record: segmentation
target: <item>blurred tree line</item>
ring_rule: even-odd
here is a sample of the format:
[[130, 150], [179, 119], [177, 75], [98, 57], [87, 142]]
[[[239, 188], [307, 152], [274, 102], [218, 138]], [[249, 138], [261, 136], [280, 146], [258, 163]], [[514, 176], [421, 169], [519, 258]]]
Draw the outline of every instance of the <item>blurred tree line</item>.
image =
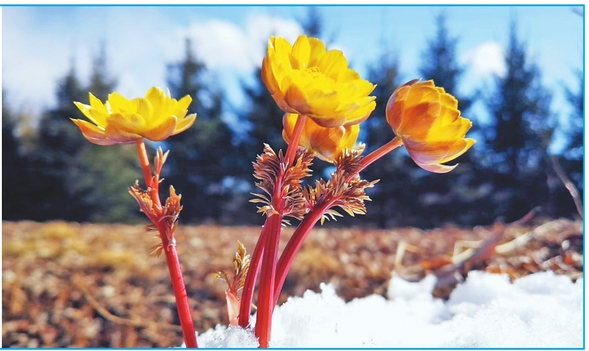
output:
[[[365, 218], [351, 220], [345, 217], [334, 224], [378, 227], [411, 226], [426, 228], [452, 223], [467, 226], [489, 224], [499, 217], [508, 222], [517, 219], [536, 207], [549, 217], [573, 217], [580, 216], [572, 197], [561, 179], [564, 174], [582, 195], [583, 191], [583, 72], [576, 72], [579, 80], [577, 89], [564, 89], [572, 110], [566, 124], [558, 122], [558, 114], [550, 110], [551, 90], [541, 85], [541, 71], [526, 54], [526, 46], [517, 35], [515, 21], [511, 24], [505, 57], [506, 75], [495, 78], [494, 89], [481, 89], [469, 97], [457, 90], [464, 68], [457, 63], [456, 52], [457, 39], [448, 34], [444, 13], [436, 18], [437, 31], [428, 41], [422, 55], [420, 74], [423, 79], [431, 79], [457, 97], [462, 114], [474, 121], [469, 136], [477, 138], [477, 145], [457, 160], [460, 165], [452, 172], [445, 174], [428, 173], [415, 165], [403, 149], [391, 153], [368, 168], [362, 177], [381, 180], [369, 193], [372, 199]], [[84, 222], [145, 222], [126, 188], [141, 176], [135, 148], [131, 145], [100, 147], [86, 142], [70, 118], [84, 118], [72, 101], [88, 102], [88, 91], [103, 100], [118, 86], [108, 70], [106, 56], [103, 49], [94, 57], [92, 73], [85, 85], [79, 77], [73, 63], [65, 76], [56, 83], [57, 106], [43, 112], [37, 128], [31, 128], [27, 122], [30, 116], [20, 114], [9, 105], [9, 93], [3, 90], [2, 121], [2, 172], [3, 220], [31, 220], [42, 221], [56, 219]], [[242, 83], [248, 103], [234, 111], [227, 104], [223, 91], [187, 39], [182, 60], [167, 65], [167, 83], [173, 97], [179, 98], [188, 94], [194, 99], [188, 111], [199, 114], [192, 128], [161, 143], [148, 145], [172, 150], [163, 174], [165, 190], [171, 183], [182, 196], [183, 210], [181, 218], [182, 223], [261, 224], [263, 219], [248, 201], [253, 190], [252, 163], [266, 142], [276, 150], [286, 146], [281, 136], [283, 112], [279, 110], [264, 86], [258, 68], [252, 83]], [[393, 90], [404, 82], [395, 52], [384, 46], [383, 52], [368, 69], [367, 79], [376, 84], [377, 109], [363, 125], [361, 137], [369, 152], [390, 140], [394, 136], [385, 119], [385, 106]], [[309, 7], [308, 14], [301, 22], [306, 35], [319, 37], [326, 41], [317, 7]], [[564, 152], [554, 155], [548, 152], [556, 131], [565, 135], [567, 142]], [[483, 125], [473, 106], [481, 102], [491, 117], [491, 123]], [[331, 169], [329, 164], [316, 159], [314, 167], [314, 177], [325, 175]], [[238, 129], [227, 122], [225, 115], [234, 112], [240, 122]]]

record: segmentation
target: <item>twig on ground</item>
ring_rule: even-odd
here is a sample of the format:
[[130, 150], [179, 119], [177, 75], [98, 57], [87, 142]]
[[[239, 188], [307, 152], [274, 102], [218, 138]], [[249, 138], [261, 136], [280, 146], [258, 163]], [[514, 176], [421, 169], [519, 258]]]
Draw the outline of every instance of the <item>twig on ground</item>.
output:
[[180, 332], [182, 331], [181, 326], [160, 322], [156, 323], [145, 320], [140, 320], [137, 318], [129, 319], [120, 317], [113, 314], [100, 304], [91, 294], [76, 275], [72, 280], [74, 286], [80, 290], [90, 305], [104, 318], [113, 323], [123, 325], [141, 328], [162, 328], [174, 331]]

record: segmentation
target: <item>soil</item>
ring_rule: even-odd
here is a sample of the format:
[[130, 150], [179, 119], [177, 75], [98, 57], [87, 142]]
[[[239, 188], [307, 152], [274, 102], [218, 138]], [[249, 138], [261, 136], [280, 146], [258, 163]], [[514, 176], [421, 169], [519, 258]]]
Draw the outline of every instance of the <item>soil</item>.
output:
[[[159, 241], [142, 226], [83, 224], [59, 222], [40, 223], [30, 222], [2, 222], [2, 347], [172, 347], [181, 345], [182, 337], [165, 259], [150, 255], [151, 249]], [[387, 230], [317, 227], [309, 236], [296, 258], [286, 281], [279, 303], [283, 303], [290, 296], [301, 296], [307, 288], [317, 291], [321, 282], [332, 283], [338, 294], [347, 301], [372, 294], [386, 295], [389, 281], [393, 273], [412, 281], [417, 281], [430, 273], [439, 277], [434, 296], [445, 299], [470, 270], [482, 270], [509, 275], [513, 279], [540, 271], [551, 270], [575, 280], [583, 275], [583, 221], [569, 219], [543, 220], [532, 218], [509, 224], [463, 228], [451, 226], [429, 230], [405, 228]], [[230, 270], [239, 239], [251, 254], [261, 229], [256, 227], [181, 226], [175, 234], [196, 329], [203, 332], [220, 324], [228, 324], [225, 303], [226, 282], [213, 276], [217, 271]], [[293, 229], [286, 228], [281, 243], [283, 248]]]

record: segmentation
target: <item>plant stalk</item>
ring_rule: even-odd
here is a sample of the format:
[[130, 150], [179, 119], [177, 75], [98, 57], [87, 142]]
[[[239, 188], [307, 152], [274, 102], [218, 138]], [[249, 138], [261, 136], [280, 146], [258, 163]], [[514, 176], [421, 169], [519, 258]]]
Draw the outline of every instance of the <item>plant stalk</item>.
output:
[[274, 288], [274, 304], [277, 304], [284, 282], [296, 255], [300, 249], [307, 236], [315, 225], [321, 218], [324, 212], [331, 207], [338, 198], [335, 198], [310, 211], [301, 222], [289, 240], [282, 253], [278, 262], [276, 272], [276, 276]]
[[352, 177], [359, 173], [367, 167], [378, 159], [382, 157], [386, 154], [401, 146], [402, 142], [401, 138], [395, 136], [392, 140], [381, 146], [381, 147], [369, 154], [358, 162], [359, 167], [356, 173], [351, 175]]
[[[315, 225], [322, 217], [325, 211], [329, 209], [338, 198], [336, 197], [327, 201], [318, 207], [311, 210], [300, 223], [285, 247], [278, 262], [276, 273], [275, 287], [274, 289], [275, 303], [277, 303], [278, 298], [289, 270], [293, 262], [295, 257], [307, 236]], [[367, 167], [378, 159], [402, 145], [401, 138], [395, 137], [390, 141], [365, 157], [358, 162], [359, 166], [355, 173], [349, 175], [346, 181], [349, 181]]]
[[255, 282], [256, 282], [259, 271], [261, 259], [264, 249], [266, 238], [267, 227], [264, 226], [259, 237], [252, 255], [247, 275], [245, 280], [240, 302], [240, 307], [238, 319], [238, 324], [243, 328], [249, 327], [250, 322], [250, 316], [252, 303], [253, 299]]
[[[297, 120], [284, 159], [284, 167], [281, 167], [275, 181], [272, 197], [272, 205], [276, 213], [267, 218], [263, 229], [264, 235], [260, 235], [259, 241], [263, 242], [263, 249], [261, 267], [261, 272], [258, 296], [258, 306], [255, 331], [255, 335], [258, 337], [260, 347], [265, 348], [269, 347], [269, 343], [271, 336], [271, 323], [275, 302], [274, 292], [276, 268], [277, 262], [279, 245], [285, 201], [285, 191], [283, 181], [285, 170], [292, 166], [305, 123], [308, 117], [301, 114]], [[247, 303], [247, 301], [242, 301], [242, 303]]]
[[143, 138], [136, 142], [140, 162], [147, 188], [154, 206], [155, 215], [159, 220], [153, 223], [158, 229], [170, 274], [171, 281], [174, 293], [185, 344], [187, 348], [198, 348], [196, 335], [185, 285], [173, 235], [174, 233], [169, 231], [163, 218], [163, 210], [159, 196], [159, 174], [152, 176], [151, 169]]

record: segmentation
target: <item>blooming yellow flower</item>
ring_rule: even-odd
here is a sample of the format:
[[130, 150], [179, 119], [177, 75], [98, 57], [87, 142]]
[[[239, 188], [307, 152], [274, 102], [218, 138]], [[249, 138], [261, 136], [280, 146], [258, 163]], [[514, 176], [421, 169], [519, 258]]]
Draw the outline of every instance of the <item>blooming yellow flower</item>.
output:
[[[328, 128], [320, 126], [311, 119], [307, 119], [298, 145], [314, 152], [317, 157], [328, 162], [333, 163], [336, 157], [345, 149], [350, 149], [356, 144], [360, 129], [360, 125], [358, 124]], [[300, 115], [291, 113], [286, 113], [283, 118], [283, 137], [286, 142], [290, 143], [291, 137], [294, 130], [297, 119]]]
[[455, 159], [464, 153], [475, 143], [474, 139], [464, 137], [473, 123], [468, 119], [461, 117], [457, 100], [440, 87], [436, 87], [431, 80], [425, 81], [413, 80], [398, 88], [389, 99], [386, 109], [386, 117], [395, 134], [401, 139], [412, 159], [422, 168], [431, 172], [442, 173], [451, 171], [457, 165], [451, 166], [441, 165], [441, 164]]
[[361, 79], [358, 73], [348, 67], [348, 63], [342, 52], [338, 50], [331, 50], [327, 51], [325, 46], [319, 39], [300, 35], [293, 46], [283, 37], [271, 37], [268, 44], [267, 54], [263, 61], [262, 70], [262, 78], [267, 88], [279, 107], [285, 112], [308, 116], [322, 127], [338, 127], [344, 125], [357, 124], [367, 119], [376, 106], [374, 96], [369, 96], [376, 86], [366, 80]]
[[104, 104], [90, 92], [89, 97], [90, 106], [79, 102], [73, 102], [92, 123], [84, 120], [76, 119], [71, 119], [80, 129], [87, 140], [92, 143], [100, 145], [128, 144], [144, 138], [154, 141], [164, 140], [189, 128], [195, 122], [196, 114], [186, 116], [188, 107], [192, 99], [188, 95], [179, 100], [174, 99], [167, 95], [159, 87], [152, 87], [146, 94], [144, 98], [137, 98], [130, 100], [116, 92], [110, 93], [107, 100]]

